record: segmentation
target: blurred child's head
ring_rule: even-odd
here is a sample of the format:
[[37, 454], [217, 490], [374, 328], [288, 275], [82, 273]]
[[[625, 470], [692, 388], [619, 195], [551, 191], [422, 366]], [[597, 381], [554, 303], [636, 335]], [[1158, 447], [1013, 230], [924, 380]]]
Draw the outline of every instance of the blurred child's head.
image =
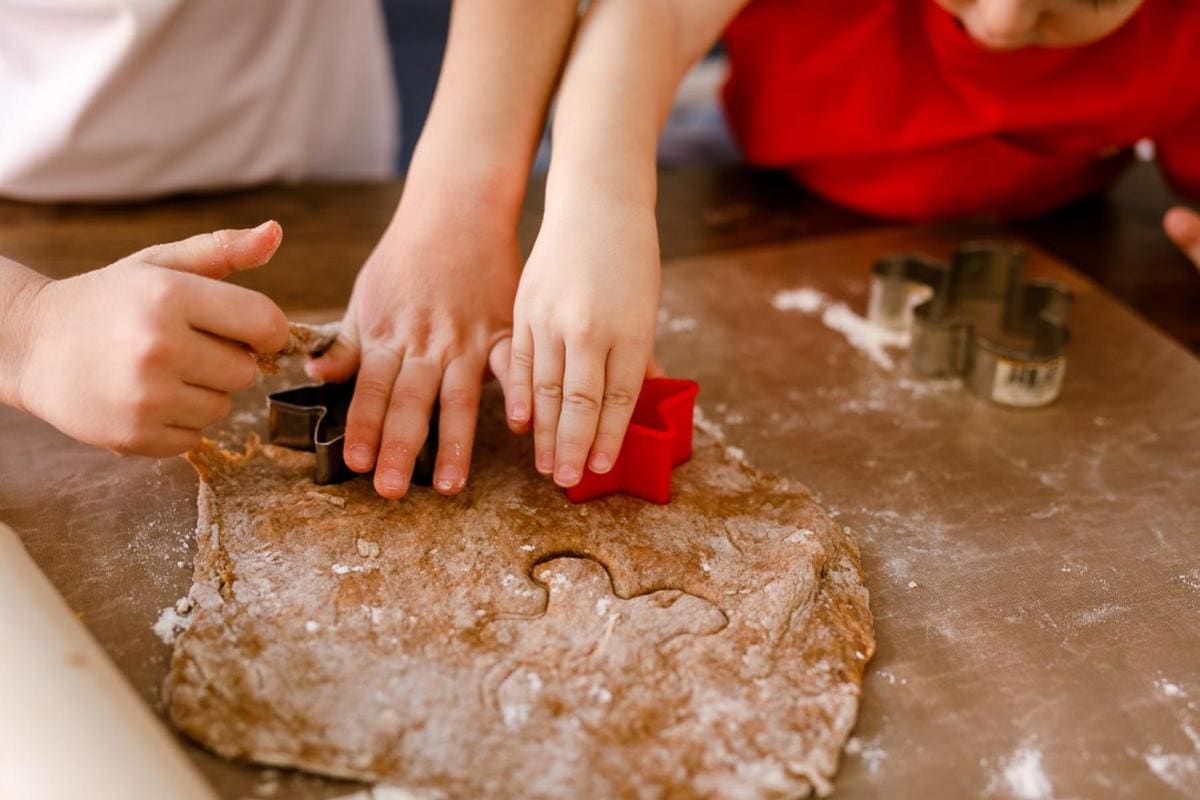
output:
[[936, 0], [940, 5], [956, 17], [967, 31], [980, 45], [992, 50], [1008, 50], [1031, 46], [1054, 47], [1068, 47], [1086, 44], [1104, 37], [1115, 30], [1133, 14], [1144, 0]]

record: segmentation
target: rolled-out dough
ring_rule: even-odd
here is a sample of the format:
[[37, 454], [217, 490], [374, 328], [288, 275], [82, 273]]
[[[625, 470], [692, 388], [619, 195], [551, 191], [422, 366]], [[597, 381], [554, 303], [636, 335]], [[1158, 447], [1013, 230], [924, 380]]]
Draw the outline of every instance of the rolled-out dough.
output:
[[856, 544], [805, 491], [734, 460], [720, 443], [699, 432], [693, 459], [675, 471], [672, 504], [660, 507], [619, 495], [575, 507], [532, 469], [528, 442], [506, 432], [495, 397], [484, 405], [470, 488], [452, 499], [419, 488], [397, 503], [378, 498], [366, 478], [327, 488], [309, 483], [312, 455], [252, 443], [237, 455], [208, 444], [188, 455], [201, 477], [192, 618], [177, 641], [165, 690], [170, 716], [181, 730], [223, 756], [399, 785], [420, 796], [458, 798], [791, 798], [826, 792], [856, 717], [863, 669], [875, 645]]

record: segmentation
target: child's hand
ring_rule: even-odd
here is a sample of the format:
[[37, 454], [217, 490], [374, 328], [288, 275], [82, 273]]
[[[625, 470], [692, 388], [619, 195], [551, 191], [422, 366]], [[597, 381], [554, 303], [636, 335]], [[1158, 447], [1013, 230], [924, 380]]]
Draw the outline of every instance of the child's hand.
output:
[[1188, 256], [1196, 266], [1200, 270], [1200, 214], [1185, 207], [1176, 207], [1168, 211], [1164, 218], [1164, 228], [1167, 234]]
[[283, 236], [278, 222], [268, 222], [254, 229], [220, 231], [147, 248], [102, 269], [43, 285], [33, 300], [28, 348], [22, 361], [17, 399], [20, 406], [75, 438], [123, 454], [166, 456], [186, 451], [199, 443], [200, 429], [225, 417], [230, 409], [230, 393], [250, 386], [256, 375], [255, 359], [242, 344], [262, 353], [277, 350], [287, 341], [288, 327], [284, 313], [263, 294], [219, 281], [232, 272], [259, 266], [271, 259]]
[[596, 204], [569, 210], [549, 209], [520, 283], [516, 302], [510, 367], [503, 381], [510, 427], [518, 433], [527, 430], [532, 419], [537, 469], [565, 488], [579, 483], [585, 465], [602, 474], [614, 465], [651, 358], [660, 284], [660, 262], [654, 212], [616, 205]]
[[308, 363], [309, 375], [324, 381], [344, 381], [359, 372], [346, 426], [345, 455], [348, 466], [359, 473], [375, 469], [374, 485], [379, 495], [395, 499], [407, 493], [416, 458], [427, 436], [432, 407], [440, 396], [439, 443], [433, 486], [440, 494], [456, 494], [463, 489], [468, 475], [481, 389], [495, 345], [510, 336], [512, 307], [520, 266], [515, 227], [499, 221], [494, 209], [486, 205], [462, 215], [466, 200], [457, 198], [458, 212], [434, 213], [424, 204], [402, 204], [398, 215], [359, 274], [337, 342], [326, 354]]

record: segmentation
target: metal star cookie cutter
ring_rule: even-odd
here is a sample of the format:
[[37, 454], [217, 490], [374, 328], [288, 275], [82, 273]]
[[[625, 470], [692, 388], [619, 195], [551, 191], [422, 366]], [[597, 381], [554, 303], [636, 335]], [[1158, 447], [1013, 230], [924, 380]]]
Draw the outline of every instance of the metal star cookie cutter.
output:
[[[270, 393], [268, 397], [268, 440], [273, 444], [314, 453], [316, 457], [313, 478], [315, 485], [327, 485], [345, 481], [356, 476], [345, 463], [343, 450], [346, 420], [355, 382], [349, 381], [344, 383], [305, 384]], [[411, 482], [415, 485], [431, 486], [438, 438], [436, 408], [431, 418], [428, 436], [416, 460]]]
[[1020, 247], [998, 242], [966, 242], [955, 251], [949, 266], [919, 254], [899, 253], [886, 256], [875, 264], [871, 280], [868, 320], [888, 330], [911, 334], [910, 363], [915, 374], [926, 377], [962, 376], [966, 385], [976, 394], [1005, 406], [1034, 407], [1048, 404], [1060, 395], [1066, 366], [1065, 350], [1070, 337], [1067, 326], [1073, 295], [1064, 285], [1053, 281], [1023, 279], [1026, 254]]

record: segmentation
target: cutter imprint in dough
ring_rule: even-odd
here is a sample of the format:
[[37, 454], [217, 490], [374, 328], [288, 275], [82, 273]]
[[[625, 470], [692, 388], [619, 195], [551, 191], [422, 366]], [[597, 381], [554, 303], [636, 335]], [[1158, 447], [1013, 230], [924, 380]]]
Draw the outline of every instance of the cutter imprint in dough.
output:
[[829, 791], [842, 746], [856, 719], [863, 668], [875, 645], [856, 544], [805, 491], [733, 460], [719, 443], [699, 431], [693, 459], [675, 471], [672, 504], [661, 507], [618, 495], [576, 507], [532, 470], [528, 442], [508, 434], [495, 396], [484, 405], [470, 489], [449, 500], [420, 488], [398, 503], [379, 499], [366, 478], [316, 491], [308, 479], [313, 456], [251, 442], [241, 455], [207, 444], [188, 455], [201, 477], [192, 623], [177, 641], [165, 690], [171, 717], [179, 729], [223, 756], [402, 786], [423, 798], [791, 798]]

